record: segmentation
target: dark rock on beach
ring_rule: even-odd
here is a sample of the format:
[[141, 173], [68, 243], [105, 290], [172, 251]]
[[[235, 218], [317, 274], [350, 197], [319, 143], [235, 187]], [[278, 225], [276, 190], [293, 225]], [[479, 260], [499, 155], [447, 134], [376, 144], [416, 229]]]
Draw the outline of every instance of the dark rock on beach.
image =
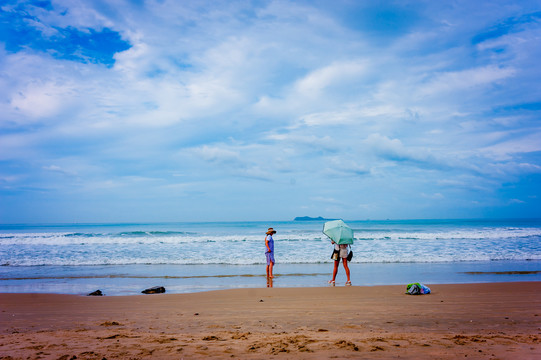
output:
[[149, 288], [142, 291], [142, 293], [146, 294], [150, 294], [165, 293], [166, 290], [165, 289], [163, 286], [154, 286], [156, 287]]
[[95, 291], [90, 293], [86, 296], [103, 296], [103, 294], [101, 290], [97, 290]]

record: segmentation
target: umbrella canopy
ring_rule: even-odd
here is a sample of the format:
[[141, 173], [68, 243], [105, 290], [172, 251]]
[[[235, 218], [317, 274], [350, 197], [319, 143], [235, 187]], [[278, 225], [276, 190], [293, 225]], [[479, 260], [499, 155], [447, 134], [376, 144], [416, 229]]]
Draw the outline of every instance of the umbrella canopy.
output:
[[353, 244], [353, 230], [341, 220], [335, 220], [333, 221], [329, 221], [324, 224], [323, 233], [326, 235], [337, 244]]

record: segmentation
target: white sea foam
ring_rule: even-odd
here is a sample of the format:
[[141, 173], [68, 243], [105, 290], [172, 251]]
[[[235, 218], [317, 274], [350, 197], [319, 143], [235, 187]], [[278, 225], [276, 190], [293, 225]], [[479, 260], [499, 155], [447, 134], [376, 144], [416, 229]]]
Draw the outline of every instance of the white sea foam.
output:
[[[230, 234], [226, 235], [185, 233], [155, 232], [128, 232], [113, 234], [87, 233], [10, 233], [0, 234], [0, 245], [62, 245], [85, 244], [148, 244], [159, 243], [174, 244], [178, 243], [233, 242], [260, 242], [263, 237], [259, 234]], [[355, 240], [457, 240], [476, 239], [483, 240], [496, 239], [500, 240], [527, 237], [541, 237], [541, 228], [496, 228], [494, 229], [471, 229], [433, 232], [391, 231], [365, 231], [355, 234]], [[327, 240], [325, 236], [317, 232], [307, 232], [303, 233], [287, 234], [281, 237], [276, 235], [277, 240], [295, 242]]]
[[[224, 264], [241, 265], [260, 264], [265, 261], [263, 240], [266, 222], [248, 226], [241, 224], [197, 224], [170, 226], [173, 230], [146, 225], [143, 230], [134, 226], [111, 231], [110, 227], [94, 228], [70, 226], [68, 231], [27, 231], [23, 230], [0, 233], [0, 265], [23, 266], [48, 265], [112, 265], [135, 264]], [[353, 262], [361, 263], [442, 262], [501, 260], [541, 260], [541, 225], [519, 226], [452, 223], [439, 224], [425, 223], [354, 223], [356, 241], [353, 246], [354, 254]], [[275, 236], [276, 263], [323, 263], [329, 261], [331, 250], [330, 242], [321, 232], [321, 224], [307, 224], [289, 222], [275, 225], [280, 231]]]

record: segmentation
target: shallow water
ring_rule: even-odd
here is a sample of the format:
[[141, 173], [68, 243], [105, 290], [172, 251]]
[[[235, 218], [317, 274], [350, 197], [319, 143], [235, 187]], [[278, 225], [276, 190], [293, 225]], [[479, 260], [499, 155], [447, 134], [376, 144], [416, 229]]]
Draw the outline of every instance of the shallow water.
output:
[[[107, 295], [136, 295], [146, 288], [154, 286], [165, 286], [167, 293], [182, 293], [237, 288], [255, 288], [268, 286], [264, 265], [110, 265], [106, 266], [75, 266], [1, 267], [0, 272], [0, 292], [27, 293], [46, 293], [85, 294], [99, 289]], [[368, 286], [379, 285], [403, 285], [413, 282], [433, 284], [496, 282], [521, 281], [541, 281], [541, 261], [494, 261], [447, 263], [350, 263], [351, 277], [354, 285]], [[309, 287], [328, 286], [327, 281], [331, 278], [333, 265], [330, 261], [323, 264], [276, 264], [275, 269], [275, 278], [272, 283], [273, 287]], [[343, 267], [340, 265], [336, 286], [343, 286], [346, 279]]]

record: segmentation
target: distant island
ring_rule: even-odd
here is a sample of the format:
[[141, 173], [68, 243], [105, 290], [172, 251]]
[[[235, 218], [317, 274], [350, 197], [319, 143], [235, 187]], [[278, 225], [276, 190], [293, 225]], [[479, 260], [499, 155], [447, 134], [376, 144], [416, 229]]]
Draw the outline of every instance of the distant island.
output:
[[295, 216], [294, 221], [319, 221], [336, 220], [334, 219], [330, 219], [324, 218], [320, 216], [318, 217], [314, 217], [305, 216], [301, 217], [296, 217]]

